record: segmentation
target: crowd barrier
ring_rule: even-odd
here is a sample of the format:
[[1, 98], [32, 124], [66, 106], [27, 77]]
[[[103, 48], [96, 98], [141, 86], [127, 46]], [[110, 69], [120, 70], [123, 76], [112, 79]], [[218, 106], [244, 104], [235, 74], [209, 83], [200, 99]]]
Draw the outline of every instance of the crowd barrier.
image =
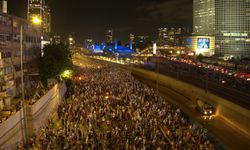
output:
[[[50, 116], [56, 109], [63, 99], [65, 93], [67, 89], [65, 83], [59, 83], [55, 85], [46, 93], [48, 94], [45, 95], [35, 103], [32, 105], [26, 106], [26, 134], [29, 138], [33, 135], [38, 133], [43, 125], [45, 124], [50, 117]], [[15, 149], [19, 144], [23, 142], [24, 136], [24, 128], [22, 124], [24, 118], [22, 113], [23, 109], [21, 109], [4, 122], [0, 125], [0, 150], [2, 150]]]

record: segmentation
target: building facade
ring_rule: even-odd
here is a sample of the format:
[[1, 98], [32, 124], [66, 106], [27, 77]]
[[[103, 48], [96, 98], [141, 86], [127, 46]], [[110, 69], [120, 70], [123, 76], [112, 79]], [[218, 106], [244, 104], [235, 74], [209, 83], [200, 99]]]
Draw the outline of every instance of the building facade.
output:
[[250, 56], [250, 0], [194, 0], [193, 19], [193, 34], [196, 36], [215, 36], [215, 55], [222, 58], [226, 59], [246, 57]]
[[216, 13], [215, 16], [216, 20], [215, 22], [216, 34], [215, 32], [216, 40], [215, 42], [216, 46], [216, 55], [229, 59], [233, 57], [236, 58], [250, 56], [250, 1], [248, 0], [216, 0], [215, 3], [215, 9]]
[[160, 46], [183, 46], [185, 43], [185, 37], [189, 34], [186, 28], [159, 28], [158, 30], [158, 34], [157, 45]]
[[215, 0], [194, 0], [193, 5], [193, 33], [196, 35], [214, 35], [215, 31]]
[[7, 0], [4, 0], [0, 1], [0, 12], [5, 13], [7, 13]]
[[194, 52], [195, 55], [200, 55], [200, 54], [204, 56], [211, 56], [215, 54], [215, 37], [213, 36], [191, 36], [186, 39], [186, 42], [188, 50]]
[[26, 20], [17, 17], [2, 13], [0, 13], [0, 103], [4, 101], [7, 98], [11, 98], [20, 94], [21, 90], [21, 61], [20, 38], [21, 24], [23, 27], [23, 69], [24, 75], [25, 87], [29, 87], [31, 85], [29, 81], [32, 77], [31, 75], [35, 72], [37, 72], [36, 63], [36, 58], [40, 55], [41, 49], [41, 34], [38, 28], [37, 28], [32, 25]]
[[112, 44], [113, 42], [113, 30], [107, 30], [106, 37], [106, 43], [108, 44]]
[[41, 27], [42, 33], [47, 34], [51, 32], [51, 13], [49, 7], [45, 4], [45, 0], [28, 0], [28, 11], [27, 16], [28, 20], [32, 21], [35, 17], [36, 18], [41, 20]]

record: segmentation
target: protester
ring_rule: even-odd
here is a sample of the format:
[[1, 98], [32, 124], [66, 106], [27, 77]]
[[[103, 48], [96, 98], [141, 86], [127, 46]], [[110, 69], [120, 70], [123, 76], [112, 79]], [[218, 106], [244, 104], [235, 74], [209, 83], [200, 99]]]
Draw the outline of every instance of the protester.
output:
[[104, 63], [85, 65], [77, 74], [73, 82], [73, 87], [70, 99], [64, 102], [59, 106], [57, 111], [58, 117], [57, 121], [52, 119], [48, 123], [42, 130], [42, 134], [36, 144], [39, 149], [65, 149], [69, 150], [88, 149], [97, 149], [134, 150], [139, 149], [143, 150], [150, 149], [162, 150], [171, 149], [214, 149], [213, 145], [209, 140], [207, 136], [207, 131], [202, 128], [190, 123], [183, 115], [180, 109], [174, 107], [161, 97], [157, 95], [153, 89], [140, 82], [133, 77], [130, 72]]

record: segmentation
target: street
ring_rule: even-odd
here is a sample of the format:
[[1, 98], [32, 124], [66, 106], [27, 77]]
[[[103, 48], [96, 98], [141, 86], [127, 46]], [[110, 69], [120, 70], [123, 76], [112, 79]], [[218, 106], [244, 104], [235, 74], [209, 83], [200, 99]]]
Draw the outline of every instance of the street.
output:
[[[202, 120], [199, 113], [194, 108], [194, 104], [188, 99], [185, 96], [175, 92], [169, 89], [163, 85], [159, 83], [159, 91], [162, 96], [163, 96], [170, 102], [181, 109], [185, 114], [189, 116], [192, 121], [197, 122], [198, 122], [210, 131], [214, 136], [214, 141], [217, 145], [219, 148], [226, 149], [230, 148], [231, 149], [247, 149], [250, 145], [249, 141], [250, 139], [243, 134], [239, 131], [228, 125], [228, 123], [222, 119], [218, 117], [213, 118], [212, 120], [206, 121]], [[87, 62], [89, 63], [92, 61], [101, 61], [99, 60], [95, 60], [84, 57], [78, 57], [74, 60], [77, 65], [83, 64]], [[153, 87], [155, 87], [155, 81], [150, 80], [143, 78], [145, 79], [141, 78], [145, 75], [140, 75], [140, 77], [137, 76], [138, 79], [147, 84]]]

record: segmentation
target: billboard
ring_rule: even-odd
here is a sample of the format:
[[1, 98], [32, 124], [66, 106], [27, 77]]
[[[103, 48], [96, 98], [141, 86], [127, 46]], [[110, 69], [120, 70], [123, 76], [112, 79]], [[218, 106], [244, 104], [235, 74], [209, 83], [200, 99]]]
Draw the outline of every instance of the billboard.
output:
[[210, 47], [210, 39], [208, 38], [198, 38], [197, 41], [197, 45], [198, 49], [209, 49]]

